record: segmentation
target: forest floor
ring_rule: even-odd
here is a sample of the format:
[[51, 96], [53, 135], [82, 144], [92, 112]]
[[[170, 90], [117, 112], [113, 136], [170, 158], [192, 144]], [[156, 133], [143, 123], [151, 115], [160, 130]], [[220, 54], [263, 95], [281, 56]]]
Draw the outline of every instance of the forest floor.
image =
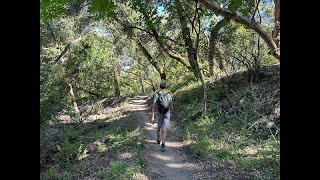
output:
[[160, 145], [154, 143], [156, 136], [157, 124], [151, 125], [151, 109], [147, 102], [149, 96], [138, 96], [130, 99], [125, 103], [121, 103], [116, 107], [104, 109], [99, 113], [90, 116], [87, 121], [82, 123], [76, 122], [70, 122], [67, 117], [64, 122], [41, 129], [40, 160], [40, 175], [41, 179], [184, 179], [253, 179], [249, 176], [238, 172], [232, 164], [216, 165], [211, 161], [192, 156], [189, 144], [191, 143], [183, 140], [183, 135], [172, 117], [168, 133], [165, 152], [160, 151]]

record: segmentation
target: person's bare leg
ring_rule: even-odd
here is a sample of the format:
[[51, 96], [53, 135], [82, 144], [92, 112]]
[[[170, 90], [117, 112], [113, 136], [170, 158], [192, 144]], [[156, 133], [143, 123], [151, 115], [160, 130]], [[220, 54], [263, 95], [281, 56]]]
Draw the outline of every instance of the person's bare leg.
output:
[[167, 135], [167, 128], [161, 128], [161, 136], [162, 144], [165, 144]]
[[162, 127], [158, 126], [157, 129], [157, 141], [160, 141], [160, 128]]

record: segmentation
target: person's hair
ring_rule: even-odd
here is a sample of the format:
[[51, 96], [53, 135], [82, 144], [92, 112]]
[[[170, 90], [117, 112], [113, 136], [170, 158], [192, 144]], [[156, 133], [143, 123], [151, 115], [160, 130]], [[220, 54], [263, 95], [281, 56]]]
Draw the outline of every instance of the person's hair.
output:
[[166, 83], [165, 82], [161, 82], [160, 85], [160, 89], [165, 89], [166, 87]]

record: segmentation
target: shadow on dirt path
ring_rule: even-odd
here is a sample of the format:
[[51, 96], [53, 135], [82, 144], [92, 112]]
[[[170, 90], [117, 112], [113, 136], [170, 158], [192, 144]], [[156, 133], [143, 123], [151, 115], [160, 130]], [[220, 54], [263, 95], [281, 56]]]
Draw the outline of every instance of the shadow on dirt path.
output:
[[167, 149], [164, 153], [160, 151], [160, 145], [154, 143], [156, 136], [156, 129], [157, 127], [156, 122], [153, 126], [151, 123], [151, 111], [146, 102], [147, 96], [141, 96], [129, 101], [130, 106], [132, 111], [136, 111], [137, 115], [137, 119], [143, 128], [145, 133], [145, 148], [142, 150], [141, 154], [147, 165], [145, 172], [145, 174], [148, 178], [143, 179], [147, 179], [198, 179], [194, 175], [199, 169], [199, 164], [195, 164], [192, 162], [190, 162], [186, 155], [181, 150], [184, 146], [184, 144], [175, 134], [172, 129], [169, 129], [168, 134], [166, 145]]

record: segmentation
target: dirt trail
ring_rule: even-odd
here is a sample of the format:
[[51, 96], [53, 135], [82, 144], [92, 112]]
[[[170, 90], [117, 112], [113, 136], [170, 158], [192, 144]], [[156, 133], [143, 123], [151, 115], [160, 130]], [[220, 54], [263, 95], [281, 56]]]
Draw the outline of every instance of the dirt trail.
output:
[[137, 113], [137, 118], [141, 124], [144, 129], [146, 146], [141, 153], [147, 165], [145, 172], [145, 174], [140, 176], [141, 179], [179, 179], [183, 180], [194, 179], [198, 179], [194, 176], [199, 172], [200, 165], [193, 162], [186, 155], [182, 150], [184, 144], [177, 135], [172, 128], [168, 130], [168, 135], [166, 144], [167, 150], [164, 152], [160, 151], [160, 145], [154, 143], [156, 136], [156, 132], [157, 124], [152, 125], [150, 122], [151, 120], [151, 112], [150, 108], [146, 105], [146, 97], [141, 96], [134, 99], [129, 102], [131, 109]]

